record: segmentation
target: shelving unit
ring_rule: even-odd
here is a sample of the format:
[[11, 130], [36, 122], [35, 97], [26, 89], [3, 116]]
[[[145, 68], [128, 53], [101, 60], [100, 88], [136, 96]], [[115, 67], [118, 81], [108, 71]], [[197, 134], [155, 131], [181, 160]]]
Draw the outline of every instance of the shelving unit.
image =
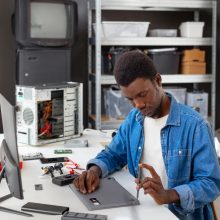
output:
[[[89, 56], [88, 54], [89, 62], [89, 76], [90, 86], [89, 90], [91, 91], [92, 85], [95, 86], [95, 102], [90, 96], [89, 101], [89, 112], [91, 113], [91, 107], [95, 105], [95, 114], [90, 114], [91, 122], [96, 129], [105, 129], [117, 127], [122, 121], [109, 121], [101, 115], [101, 90], [102, 86], [107, 85], [116, 84], [115, 80], [113, 75], [105, 75], [101, 73], [101, 55], [102, 47], [107, 46], [159, 46], [198, 47], [206, 47], [211, 48], [211, 67], [208, 74], [202, 75], [183, 75], [179, 74], [173, 75], [162, 75], [162, 80], [163, 84], [192, 84], [194, 88], [197, 88], [198, 84], [208, 83], [211, 87], [211, 110], [210, 121], [214, 131], [215, 125], [215, 90], [216, 68], [216, 24], [217, 10], [216, 1], [198, 0], [121, 0], [91, 0], [88, 5], [89, 19]], [[153, 37], [135, 38], [131, 37], [127, 38], [123, 37], [111, 38], [101, 38], [101, 31], [102, 13], [104, 10], [125, 11], [145, 11], [146, 13], [149, 11], [159, 11], [164, 12], [173, 11], [177, 13], [182, 12], [192, 12], [195, 21], [199, 21], [201, 11], [207, 11], [210, 13], [211, 21], [210, 23], [211, 27], [211, 31], [210, 36], [201, 38], [165, 37]], [[92, 51], [95, 47], [95, 72], [92, 72]], [[95, 23], [96, 33], [94, 37], [92, 30], [92, 23]]]

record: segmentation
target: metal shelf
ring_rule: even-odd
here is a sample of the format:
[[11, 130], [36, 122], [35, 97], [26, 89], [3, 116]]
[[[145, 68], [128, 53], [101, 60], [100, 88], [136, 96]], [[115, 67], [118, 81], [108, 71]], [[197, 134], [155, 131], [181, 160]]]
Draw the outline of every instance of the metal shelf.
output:
[[122, 38], [102, 38], [101, 41], [102, 46], [112, 46], [110, 45], [119, 46], [123, 45], [126, 46], [174, 46], [211, 46], [212, 44], [212, 38], [192, 38], [174, 37], [170, 38], [166, 37], [157, 37], [133, 38], [134, 37], [128, 38], [124, 38], [120, 37]]
[[[104, 10], [155, 10], [162, 10], [167, 11], [175, 9], [181, 9], [182, 11], [187, 10], [203, 9], [206, 10], [210, 8], [211, 10], [212, 6], [212, 2], [214, 1], [198, 0], [134, 0], [110, 0], [102, 0], [101, 3], [101, 9]], [[91, 9], [95, 9], [95, 0], [94, 3], [91, 7]]]
[[[102, 38], [101, 41], [101, 45], [104, 46], [156, 46], [204, 46], [210, 46], [214, 43], [212, 38], [194, 38], [174, 37], [118, 37], [116, 38]], [[90, 40], [91, 44], [95, 45], [95, 38], [91, 38]]]
[[[191, 46], [195, 47], [206, 46], [211, 48], [211, 68], [209, 74], [201, 75], [184, 75], [180, 74], [172, 75], [162, 75], [162, 80], [163, 84], [180, 84], [185, 83], [194, 84], [193, 86], [197, 87], [197, 84], [206, 83], [210, 83], [211, 87], [211, 112], [213, 131], [215, 126], [215, 89], [216, 67], [216, 43], [217, 9], [217, 2], [214, 0], [89, 0], [89, 27], [88, 31], [89, 35], [89, 73], [90, 83], [92, 86], [91, 82], [95, 84], [95, 89], [96, 99], [95, 103], [89, 102], [90, 106], [95, 106], [96, 114], [93, 118], [93, 123], [97, 129], [110, 126], [114, 127], [116, 123], [111, 121], [106, 122], [101, 116], [101, 89], [102, 85], [106, 85], [117, 84], [113, 76], [114, 75], [105, 75], [101, 73], [101, 52], [103, 46], [155, 46], [184, 47]], [[192, 38], [174, 37], [170, 38], [162, 37], [153, 37], [135, 38], [131, 37], [113, 38], [103, 38], [101, 34], [102, 10], [141, 11], [178, 11], [176, 12], [187, 11], [194, 13], [194, 20], [199, 21], [199, 11], [210, 11], [209, 15], [211, 19], [211, 33], [209, 37], [199, 38]], [[92, 57], [94, 54], [90, 53], [95, 49], [95, 68], [97, 73], [92, 73]], [[96, 27], [96, 37], [92, 36], [92, 23], [97, 22]], [[94, 11], [95, 16], [91, 16]], [[92, 47], [93, 44], [96, 48]]]
[[[166, 84], [170, 84], [174, 83], [176, 84], [189, 83], [211, 83], [212, 81], [212, 76], [211, 74], [199, 75], [191, 75], [177, 74], [173, 75], [173, 74], [171, 75], [161, 75], [162, 77], [162, 83]], [[113, 75], [101, 75], [101, 83], [102, 85], [106, 85], [117, 84]], [[89, 77], [92, 82], [96, 82], [96, 78], [95, 74], [90, 74]]]

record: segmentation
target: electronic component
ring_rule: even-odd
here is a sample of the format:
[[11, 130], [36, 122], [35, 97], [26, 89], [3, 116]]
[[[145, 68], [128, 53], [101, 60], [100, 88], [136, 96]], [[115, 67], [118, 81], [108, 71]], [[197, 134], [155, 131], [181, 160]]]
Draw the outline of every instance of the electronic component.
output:
[[70, 212], [66, 212], [61, 218], [61, 220], [107, 220], [107, 215], [94, 214], [86, 213]]
[[53, 84], [42, 86], [16, 86], [16, 98], [17, 110], [16, 114], [17, 122], [17, 132], [18, 142], [33, 145], [40, 145], [80, 137], [82, 132], [82, 119], [83, 115], [82, 108], [82, 84], [71, 82], [69, 83], [57, 84]]
[[72, 152], [72, 150], [70, 149], [55, 149], [54, 152], [56, 154], [71, 154]]
[[39, 190], [43, 190], [43, 185], [41, 184], [35, 184], [34, 187], [35, 185], [35, 190], [38, 191]]
[[56, 177], [53, 178], [52, 181], [54, 184], [61, 186], [67, 185], [72, 183], [75, 178], [79, 176], [80, 175], [74, 174], [66, 174], [68, 175], [64, 175]]
[[24, 161], [29, 160], [34, 160], [38, 159], [43, 158], [43, 154], [39, 152], [35, 152], [37, 153], [31, 153], [23, 155], [22, 154], [22, 158]]
[[62, 169], [63, 165], [62, 163], [57, 163], [54, 165], [54, 169], [60, 172], [60, 175], [64, 174], [63, 173]]
[[65, 212], [69, 210], [69, 207], [60, 206], [54, 205], [45, 204], [29, 202], [27, 203], [26, 204], [22, 206], [21, 210], [26, 211], [41, 213], [46, 214], [57, 215], [61, 215], [65, 213]]
[[40, 158], [41, 163], [43, 164], [50, 163], [65, 162], [69, 162], [69, 158], [67, 157], [54, 157], [52, 158]]
[[46, 174], [51, 174], [51, 178], [55, 177], [54, 176], [53, 171], [54, 173], [54, 167], [52, 166], [45, 166], [47, 167], [42, 167], [42, 169], [45, 175]]

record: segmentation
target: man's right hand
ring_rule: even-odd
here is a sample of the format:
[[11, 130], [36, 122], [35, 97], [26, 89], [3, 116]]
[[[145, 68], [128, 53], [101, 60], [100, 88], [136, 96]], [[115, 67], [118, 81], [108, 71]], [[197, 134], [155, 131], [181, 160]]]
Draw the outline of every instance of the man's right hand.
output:
[[93, 192], [98, 188], [100, 183], [101, 169], [97, 166], [93, 166], [88, 169], [90, 170], [85, 171], [78, 177], [73, 182], [75, 186], [80, 192], [84, 194], [88, 193], [92, 193]]

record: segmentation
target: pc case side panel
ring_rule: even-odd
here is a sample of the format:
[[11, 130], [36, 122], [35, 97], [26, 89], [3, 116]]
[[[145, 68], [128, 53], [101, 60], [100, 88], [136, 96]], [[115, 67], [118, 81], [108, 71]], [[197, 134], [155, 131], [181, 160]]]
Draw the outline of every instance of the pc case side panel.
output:
[[65, 89], [64, 104], [64, 136], [66, 137], [70, 136], [70, 138], [74, 137], [75, 130], [74, 129], [75, 120], [74, 119], [74, 108], [76, 96], [76, 92], [75, 87], [69, 87]]
[[18, 142], [20, 143], [29, 144], [35, 144], [37, 140], [37, 135], [36, 131], [37, 127], [37, 111], [35, 103], [35, 91], [34, 89], [29, 87], [25, 88], [25, 87], [16, 86], [16, 104], [18, 108], [16, 112], [17, 133]]
[[65, 115], [65, 122], [64, 126], [65, 132], [65, 137], [71, 136], [71, 138], [79, 137], [82, 133], [83, 114], [82, 107], [83, 104], [82, 99], [82, 93], [83, 89], [82, 88], [82, 84], [76, 83], [74, 87], [70, 87], [66, 89], [66, 93], [65, 104], [66, 108]]

